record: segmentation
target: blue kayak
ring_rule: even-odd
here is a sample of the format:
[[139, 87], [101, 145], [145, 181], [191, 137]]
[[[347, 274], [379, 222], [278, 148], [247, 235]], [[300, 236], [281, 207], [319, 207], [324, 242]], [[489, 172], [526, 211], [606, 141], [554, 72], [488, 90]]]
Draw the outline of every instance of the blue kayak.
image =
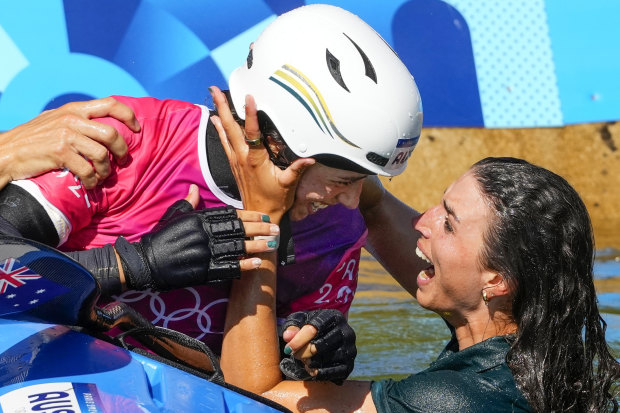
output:
[[274, 412], [280, 410], [230, 389], [148, 357], [124, 349], [107, 342], [73, 330], [65, 326], [6, 320], [0, 319], [0, 411], [5, 412], [200, 412]]
[[[216, 360], [210, 357], [217, 373], [206, 373], [176, 359], [174, 350], [169, 358], [146, 351], [133, 351], [101, 333], [114, 325], [114, 315], [93, 305], [99, 296], [98, 285], [88, 271], [62, 253], [32, 241], [0, 236], [0, 411], [8, 413], [27, 412], [59, 413], [80, 412], [265, 412], [289, 411], [275, 403], [232, 386], [225, 382]], [[150, 334], [160, 331], [147, 326], [138, 325]], [[167, 336], [160, 342], [170, 345]]]

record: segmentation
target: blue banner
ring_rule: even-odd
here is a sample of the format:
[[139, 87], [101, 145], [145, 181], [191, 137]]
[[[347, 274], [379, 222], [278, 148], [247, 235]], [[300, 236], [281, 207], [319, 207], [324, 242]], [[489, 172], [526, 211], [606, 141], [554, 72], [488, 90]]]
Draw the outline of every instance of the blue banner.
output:
[[[416, 79], [423, 99], [425, 126], [506, 127], [558, 126], [575, 123], [616, 120], [620, 118], [620, 27], [614, 20], [620, 13], [620, 3], [607, 0], [592, 0], [585, 4], [576, 0], [386, 0], [364, 1], [323, 1], [340, 6], [357, 14], [377, 30], [402, 58]], [[59, 106], [71, 100], [81, 100], [114, 94], [179, 99], [197, 103], [210, 103], [207, 89], [211, 84], [225, 88], [230, 71], [244, 62], [248, 47], [264, 27], [279, 14], [312, 1], [272, 0], [242, 0], [226, 3], [212, 1], [110, 0], [103, 2], [75, 0], [0, 2], [0, 130], [6, 130], [30, 119], [43, 110]]]

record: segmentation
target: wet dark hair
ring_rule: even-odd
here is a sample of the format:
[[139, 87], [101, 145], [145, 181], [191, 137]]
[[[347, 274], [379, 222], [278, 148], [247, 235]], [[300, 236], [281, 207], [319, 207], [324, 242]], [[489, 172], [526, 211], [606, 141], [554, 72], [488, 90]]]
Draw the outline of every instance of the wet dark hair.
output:
[[585, 206], [578, 194], [565, 179], [552, 172], [519, 159], [509, 158], [486, 158], [473, 165], [471, 171], [476, 179], [482, 194], [494, 208], [494, 217], [484, 236], [484, 244], [480, 258], [483, 267], [500, 273], [512, 288], [512, 315], [518, 330], [507, 356], [507, 362], [513, 373], [518, 386], [534, 410], [538, 412], [585, 412], [618, 411], [618, 406], [612, 386], [620, 376], [620, 365], [611, 354], [605, 339], [606, 324], [599, 313], [593, 279], [594, 241], [590, 219]]
[[[263, 111], [258, 111], [257, 116], [260, 130], [263, 137], [263, 144], [266, 148], [273, 163], [281, 169], [285, 169], [294, 161], [299, 158], [287, 145], [276, 127], [267, 114]], [[232, 115], [235, 121], [244, 128], [245, 121], [240, 118], [233, 104], [233, 101], [229, 90], [223, 90], [224, 96], [225, 94]], [[217, 109], [212, 112], [217, 116]]]
[[299, 158], [290, 148], [286, 143], [278, 130], [267, 114], [262, 111], [258, 111], [257, 116], [260, 130], [265, 139], [264, 144], [269, 154], [271, 161], [277, 166], [282, 169], [286, 169], [293, 161]]

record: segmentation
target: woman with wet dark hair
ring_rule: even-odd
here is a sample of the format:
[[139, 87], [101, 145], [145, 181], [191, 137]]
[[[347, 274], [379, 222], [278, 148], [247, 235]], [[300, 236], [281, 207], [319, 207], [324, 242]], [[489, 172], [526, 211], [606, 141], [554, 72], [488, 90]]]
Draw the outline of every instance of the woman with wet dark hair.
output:
[[609, 393], [614, 377], [618, 378], [618, 363], [611, 354], [605, 340], [606, 323], [599, 314], [593, 280], [594, 243], [589, 215], [580, 197], [563, 178], [547, 170], [520, 160], [505, 158], [487, 158], [475, 164], [471, 170], [480, 188], [482, 196], [490, 202], [494, 211], [491, 224], [485, 234], [480, 258], [482, 267], [499, 272], [512, 290], [511, 313], [518, 330], [506, 358], [519, 388], [535, 411], [603, 411], [610, 407], [617, 411], [617, 403]]
[[[324, 381], [282, 381], [279, 363], [274, 304], [275, 289], [274, 254], [265, 254], [260, 270], [244, 274], [231, 291], [221, 364], [228, 382], [262, 394], [296, 411], [427, 412], [486, 412], [490, 411], [583, 412], [618, 411], [614, 382], [620, 378], [620, 364], [612, 356], [605, 340], [605, 323], [599, 313], [593, 279], [594, 243], [589, 215], [577, 192], [561, 177], [545, 169], [515, 158], [487, 158], [473, 165], [444, 192], [440, 203], [413, 221], [411, 230], [419, 235], [415, 246], [401, 241], [402, 255], [414, 249], [424, 264], [417, 275], [415, 296], [419, 304], [444, 318], [453, 337], [430, 368], [402, 380], [346, 381], [340, 386]], [[234, 158], [236, 178], [253, 189], [245, 206], [269, 214], [274, 222], [280, 220], [282, 205], [290, 205], [292, 189], [272, 177], [273, 172], [264, 167], [267, 152], [244, 149], [244, 134], [231, 118], [224, 113], [218, 133], [229, 142], [227, 155]], [[309, 375], [317, 378], [317, 370], [308, 357], [320, 358], [322, 353], [338, 352], [343, 346], [343, 321], [320, 310], [300, 323], [290, 318], [284, 324], [294, 326], [283, 333], [289, 353], [306, 366]], [[364, 190], [374, 185], [377, 197], [392, 197], [376, 179], [368, 178]], [[402, 204], [390, 210], [392, 214], [411, 214], [411, 209]], [[385, 232], [392, 230], [387, 220]]]

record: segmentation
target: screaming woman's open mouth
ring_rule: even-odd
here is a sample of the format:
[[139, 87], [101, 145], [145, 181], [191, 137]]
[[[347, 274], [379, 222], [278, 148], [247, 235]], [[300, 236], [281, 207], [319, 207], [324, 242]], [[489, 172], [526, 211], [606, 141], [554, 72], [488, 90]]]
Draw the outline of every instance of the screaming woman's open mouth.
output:
[[416, 247], [416, 255], [424, 261], [429, 264], [429, 266], [421, 271], [418, 275], [418, 278], [422, 280], [429, 280], [434, 277], [435, 273], [435, 269], [433, 264], [429, 258], [421, 251], [419, 247]]

